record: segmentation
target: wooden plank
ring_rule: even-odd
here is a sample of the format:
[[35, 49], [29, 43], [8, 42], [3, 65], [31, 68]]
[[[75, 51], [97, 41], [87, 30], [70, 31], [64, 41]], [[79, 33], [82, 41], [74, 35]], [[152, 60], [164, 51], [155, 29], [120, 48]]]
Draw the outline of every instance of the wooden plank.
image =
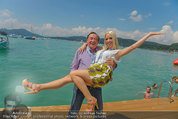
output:
[[[126, 119], [170, 119], [175, 119], [178, 117], [178, 97], [175, 97], [177, 100], [171, 103], [169, 103], [160, 98], [145, 99], [133, 100], [126, 101], [112, 102], [105, 102], [103, 105], [103, 116], [106, 116], [103, 118], [112, 119], [119, 119], [117, 118]], [[59, 116], [63, 116], [63, 118], [67, 118], [66, 117], [70, 108], [70, 105], [60, 105], [58, 106], [46, 106], [34, 107], [30, 107], [31, 111], [33, 112], [33, 116], [37, 115], [41, 115], [45, 117], [45, 118], [48, 116], [52, 116], [56, 115]], [[81, 111], [79, 115], [80, 117], [83, 114], [82, 111], [86, 111], [85, 110], [87, 106], [86, 104], [83, 104], [81, 108]], [[4, 108], [0, 108], [0, 111], [4, 110], [2, 109]], [[93, 116], [89, 115], [93, 119]], [[77, 118], [80, 119], [84, 119], [82, 118]], [[83, 116], [87, 116], [85, 115], [83, 115]]]
[[[173, 103], [169, 103], [160, 98], [145, 99], [133, 100], [126, 101], [114, 102], [105, 102], [103, 105], [104, 111], [128, 111], [126, 110], [133, 111], [150, 111], [156, 110], [165, 111], [178, 111], [178, 101], [178, 97], [175, 97], [177, 100], [176, 99]], [[70, 109], [70, 105], [61, 105], [57, 106], [46, 106], [34, 107], [30, 107], [31, 111], [68, 111]], [[83, 104], [81, 108], [81, 111], [84, 111], [86, 108], [86, 104]], [[0, 108], [0, 111], [4, 110], [2, 109], [4, 108]]]

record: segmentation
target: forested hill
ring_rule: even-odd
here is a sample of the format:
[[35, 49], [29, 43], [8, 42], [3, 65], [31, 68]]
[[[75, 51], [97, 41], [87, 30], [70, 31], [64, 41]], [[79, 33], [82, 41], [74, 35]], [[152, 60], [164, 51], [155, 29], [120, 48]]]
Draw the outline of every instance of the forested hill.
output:
[[25, 36], [29, 36], [42, 37], [42, 36], [31, 32], [25, 29], [0, 29], [0, 31], [6, 32], [8, 35], [13, 34]]
[[[141, 48], [155, 50], [167, 51], [172, 52], [178, 52], [178, 43], [176, 43], [169, 45], [160, 44], [155, 42], [154, 42], [147, 41], [143, 43], [139, 48]], [[67, 40], [76, 41], [81, 41], [86, 42], [86, 37], [80, 36], [74, 36], [70, 37], [52, 37], [50, 38], [59, 39]], [[130, 39], [128, 39], [118, 38], [119, 44], [120, 46], [127, 47], [131, 45], [137, 41]], [[101, 45], [102, 44], [104, 44], [104, 40], [102, 37], [100, 40]]]
[[[140, 46], [140, 48], [149, 49], [155, 50], [159, 50], [173, 52], [178, 52], [178, 43], [176, 43], [169, 45], [165, 45], [153, 42], [147, 41], [145, 43]], [[0, 31], [4, 31], [5, 32], [9, 35], [9, 34], [13, 34], [25, 36], [25, 35], [27, 36], [31, 36], [42, 37], [44, 37], [37, 34], [31, 32], [24, 29], [0, 29]], [[73, 36], [69, 37], [49, 37], [53, 39], [64, 40], [79, 41], [87, 42], [86, 41], [86, 37], [82, 36]], [[121, 46], [125, 47], [129, 46], [137, 41], [130, 39], [128, 39], [118, 38], [119, 44]], [[100, 43], [104, 44], [104, 39], [100, 39]]]
[[[143, 43], [139, 48], [150, 49], [155, 50], [170, 51], [170, 52], [174, 51], [178, 52], [178, 43], [176, 43], [169, 45], [160, 44], [155, 42], [153, 42], [147, 41]], [[129, 46], [137, 41], [130, 39], [126, 39], [118, 38], [118, 39], [120, 46], [124, 46], [125, 47]]]

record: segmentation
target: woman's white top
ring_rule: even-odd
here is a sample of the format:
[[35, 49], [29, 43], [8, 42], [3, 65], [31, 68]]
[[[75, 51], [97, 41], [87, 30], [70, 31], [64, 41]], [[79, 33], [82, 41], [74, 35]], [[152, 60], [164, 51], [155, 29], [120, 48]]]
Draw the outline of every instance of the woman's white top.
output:
[[96, 53], [95, 63], [101, 64], [99, 63], [104, 63], [109, 59], [107, 58], [112, 58], [117, 64], [119, 62], [121, 58], [118, 60], [116, 60], [114, 56], [119, 50], [119, 49], [115, 50], [101, 50]]

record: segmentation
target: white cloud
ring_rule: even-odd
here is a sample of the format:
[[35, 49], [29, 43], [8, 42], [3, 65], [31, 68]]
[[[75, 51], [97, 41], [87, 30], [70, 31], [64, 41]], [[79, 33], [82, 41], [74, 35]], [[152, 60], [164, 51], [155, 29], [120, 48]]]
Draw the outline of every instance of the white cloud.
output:
[[[138, 40], [143, 37], [146, 33], [142, 32], [138, 30], [128, 32], [119, 30], [115, 28], [110, 28], [92, 27], [80, 26], [72, 28], [72, 29], [63, 28], [58, 26], [53, 26], [52, 24], [48, 23], [41, 26], [34, 26], [31, 24], [22, 24], [18, 23], [18, 21], [14, 19], [9, 19], [3, 22], [7, 25], [12, 22], [13, 24], [14, 22], [14, 28], [19, 29], [17, 28], [22, 28], [26, 29], [30, 31], [33, 30], [32, 32], [35, 33], [42, 35], [51, 36], [87, 36], [89, 32], [91, 32], [93, 31], [98, 33], [100, 37], [102, 37], [103, 38], [106, 32], [111, 30], [115, 31], [118, 37], [130, 39]], [[149, 41], [157, 42], [163, 44], [167, 44], [169, 45], [173, 43], [178, 42], [178, 31], [173, 31], [169, 25], [164, 25], [161, 30], [164, 34], [160, 36], [154, 36], [150, 38], [149, 37]], [[3, 23], [0, 23], [0, 27], [2, 24]]]
[[4, 20], [4, 23], [7, 24], [16, 24], [17, 23], [17, 19], [9, 18], [11, 19], [8, 19]]
[[173, 24], [175, 22], [172, 20], [167, 23], [169, 24]]
[[126, 21], [126, 19], [124, 18], [119, 18], [120, 21]]
[[137, 10], [135, 10], [131, 12], [129, 18], [132, 20], [136, 22], [138, 22], [142, 21], [142, 15], [140, 14], [138, 14]]
[[[87, 36], [89, 32], [93, 32], [92, 31], [96, 32], [101, 36], [99, 37], [104, 37], [104, 36], [106, 32], [111, 30], [115, 31], [118, 37], [130, 39], [138, 40], [143, 37], [146, 33], [142, 32], [138, 30], [128, 32], [119, 30], [120, 29], [112, 28], [93, 27], [79, 26], [70, 29], [59, 27], [61, 26], [53, 26], [53, 24], [49, 23], [44, 24], [41, 26], [35, 26], [31, 24], [25, 24], [19, 23], [18, 19], [8, 17], [5, 19], [0, 19], [0, 28], [17, 29], [22, 29], [20, 28], [26, 29], [33, 32], [34, 33], [42, 35], [51, 36]], [[165, 25], [162, 27], [162, 31], [164, 34], [160, 36], [154, 36], [150, 38], [149, 37], [149, 41], [152, 41], [164, 44], [171, 44], [177, 42], [178, 42], [178, 31], [173, 31], [169, 25]], [[133, 20], [138, 21], [142, 18], [138, 18], [139, 16], [138, 12], [135, 9], [130, 15], [134, 16]], [[169, 21], [170, 24], [175, 22], [173, 22], [173, 21]], [[150, 15], [147, 16], [151, 16], [151, 13]], [[5, 13], [4, 15], [6, 16]], [[6, 11], [8, 11], [7, 9]], [[155, 29], [154, 27], [153, 29]], [[150, 31], [152, 31], [151, 29]]]
[[176, 31], [175, 33], [174, 31], [173, 38], [173, 43], [178, 43], [178, 31]]
[[147, 18], [153, 15], [150, 13], [146, 15], [143, 17]]
[[137, 10], [135, 10], [131, 12], [131, 16], [133, 16], [137, 15], [138, 11], [137, 13]]
[[138, 14], [138, 11], [137, 10], [133, 10], [129, 15], [129, 17], [132, 21], [137, 22], [139, 22], [143, 20], [143, 18], [147, 18], [153, 16], [151, 15], [153, 14], [149, 13], [145, 15], [144, 16], [145, 17], [141, 17], [143, 16], [142, 14]]
[[0, 17], [10, 17], [11, 16], [11, 12], [7, 9], [0, 11]]
[[44, 24], [43, 27], [45, 29], [51, 29], [53, 27], [52, 24], [48, 23], [50, 24]]
[[[148, 39], [148, 41], [151, 41], [163, 44], [169, 45], [173, 43], [178, 43], [178, 31], [174, 31], [170, 28], [172, 27], [168, 25], [164, 25], [160, 31], [164, 33], [163, 34], [159, 36], [153, 36]], [[133, 31], [129, 32], [120, 31], [117, 29], [111, 28], [109, 29], [108, 29], [105, 31], [110, 30], [114, 30], [116, 33], [118, 37], [130, 39], [138, 40], [142, 38], [143, 36], [147, 34], [147, 33], [142, 32], [138, 30]], [[104, 36], [104, 34], [101, 35]]]
[[0, 28], [14, 28], [14, 24], [16, 26], [18, 23], [17, 19], [9, 18], [7, 19], [5, 19], [1, 20], [0, 18]]
[[163, 32], [163, 33], [160, 37], [155, 40], [160, 43], [167, 44], [178, 43], [178, 31], [173, 31], [171, 27], [172, 26], [166, 25], [165, 24], [162, 28], [161, 32]]

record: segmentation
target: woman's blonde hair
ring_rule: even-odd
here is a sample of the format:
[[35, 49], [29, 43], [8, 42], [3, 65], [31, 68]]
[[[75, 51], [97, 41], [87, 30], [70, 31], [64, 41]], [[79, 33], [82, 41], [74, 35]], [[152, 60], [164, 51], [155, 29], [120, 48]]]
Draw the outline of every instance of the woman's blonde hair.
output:
[[113, 49], [118, 49], [119, 47], [118, 38], [117, 40], [116, 33], [113, 31], [109, 31], [105, 34], [104, 41], [104, 48], [105, 50], [109, 48], [107, 47], [106, 42], [106, 35], [109, 34], [112, 36], [113, 44]]

